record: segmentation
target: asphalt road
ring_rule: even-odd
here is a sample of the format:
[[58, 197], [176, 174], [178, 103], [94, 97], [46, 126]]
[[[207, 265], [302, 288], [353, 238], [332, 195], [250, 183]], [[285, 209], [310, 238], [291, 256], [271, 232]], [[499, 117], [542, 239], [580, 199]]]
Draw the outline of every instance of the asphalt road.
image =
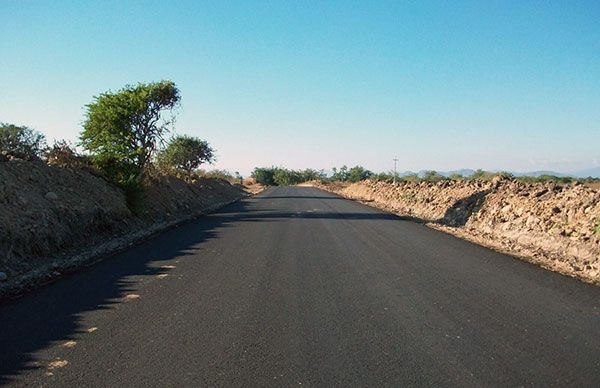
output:
[[90, 386], [409, 386], [600, 386], [600, 289], [547, 271], [434, 230], [311, 188], [276, 188], [169, 231], [83, 271], [0, 306], [0, 382], [10, 385]]

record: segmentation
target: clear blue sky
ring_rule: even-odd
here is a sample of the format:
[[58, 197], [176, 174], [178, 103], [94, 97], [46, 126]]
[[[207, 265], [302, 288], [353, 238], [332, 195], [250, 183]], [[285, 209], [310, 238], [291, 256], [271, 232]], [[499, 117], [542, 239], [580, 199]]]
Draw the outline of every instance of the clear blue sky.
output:
[[470, 2], [280, 1], [149, 2], [133, 1], [22, 1], [0, 0], [0, 121], [32, 126], [53, 138], [77, 139], [83, 117], [83, 107], [98, 93], [133, 83], [172, 79], [180, 88], [183, 96], [176, 131], [205, 138], [219, 150], [217, 167], [247, 173], [256, 165], [279, 165], [295, 168], [329, 168], [343, 164], [360, 164], [375, 171], [390, 170], [394, 156], [398, 156], [400, 170], [475, 168], [529, 171], [544, 169], [571, 171], [600, 165], [600, 3], [596, 1], [474, 1]]

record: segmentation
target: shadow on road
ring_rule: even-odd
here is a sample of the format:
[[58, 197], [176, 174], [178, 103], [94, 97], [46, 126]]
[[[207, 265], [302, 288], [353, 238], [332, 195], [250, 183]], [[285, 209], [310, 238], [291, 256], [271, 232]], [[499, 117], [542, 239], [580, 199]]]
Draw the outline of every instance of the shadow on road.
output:
[[[165, 231], [154, 238], [113, 256], [89, 268], [65, 277], [57, 282], [34, 291], [17, 300], [0, 302], [0, 384], [6, 384], [27, 370], [45, 368], [44, 361], [38, 359], [37, 352], [71, 339], [88, 329], [81, 321], [85, 312], [112, 308], [114, 304], [121, 303], [125, 295], [133, 291], [141, 276], [155, 276], [168, 270], [159, 267], [165, 262], [177, 258], [185, 261], [190, 251], [197, 251], [203, 242], [217, 237], [217, 230], [239, 222], [274, 222], [285, 219], [398, 220], [396, 216], [376, 211], [342, 213], [302, 211], [280, 211], [261, 207], [262, 200], [278, 197], [255, 197], [227, 206], [215, 214], [185, 223], [176, 228]], [[301, 198], [342, 199], [337, 197], [297, 197]]]
[[[169, 271], [160, 267], [162, 262], [176, 258], [187, 259], [183, 256], [192, 249], [197, 250], [198, 244], [216, 237], [215, 229], [226, 227], [229, 222], [238, 221], [238, 217], [216, 217], [210, 216], [184, 223], [178, 227], [166, 231], [152, 239], [113, 256], [87, 269], [68, 276], [51, 285], [45, 286], [16, 300], [0, 302], [0, 385], [6, 384], [25, 371], [45, 367], [33, 354], [54, 344], [73, 339], [74, 335], [85, 332], [88, 328], [80, 324], [83, 313], [96, 310], [110, 309], [113, 304], [121, 303], [125, 295], [132, 291], [137, 281], [132, 277], [153, 276]], [[226, 211], [245, 212], [247, 203], [243, 201], [226, 207]]]

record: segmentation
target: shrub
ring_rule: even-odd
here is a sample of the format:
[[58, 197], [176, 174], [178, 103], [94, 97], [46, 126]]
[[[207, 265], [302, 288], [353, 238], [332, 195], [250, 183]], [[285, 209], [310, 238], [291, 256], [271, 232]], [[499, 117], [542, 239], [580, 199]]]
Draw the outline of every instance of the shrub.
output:
[[420, 180], [420, 179], [416, 173], [409, 173], [402, 177], [402, 180], [409, 182], [419, 182]]
[[54, 166], [72, 168], [89, 168], [92, 164], [90, 158], [86, 156], [78, 154], [74, 147], [68, 142], [64, 140], [60, 140], [55, 142], [52, 147], [51, 147], [46, 151], [45, 156], [47, 163]]
[[597, 222], [593, 230], [595, 234], [600, 234], [600, 216], [597, 220]]
[[374, 174], [370, 171], [366, 169], [361, 166], [354, 166], [356, 167], [352, 167], [349, 171], [348, 181], [355, 183], [369, 178], [369, 177], [373, 175]]
[[220, 179], [228, 181], [232, 183], [240, 180], [239, 175], [239, 173], [235, 176], [228, 171], [226, 170], [213, 169], [215, 170], [207, 171], [201, 171], [203, 170], [198, 171], [198, 175], [207, 178], [216, 179]]
[[133, 174], [121, 180], [118, 185], [123, 190], [125, 195], [128, 208], [135, 214], [140, 214], [142, 210], [145, 192], [145, 187], [143, 183], [141, 175], [133, 175]]
[[468, 177], [468, 179], [473, 180], [488, 180], [492, 179], [495, 175], [494, 173], [488, 172], [481, 169], [477, 169], [472, 175]]
[[553, 182], [566, 184], [576, 180], [575, 178], [569, 177], [560, 177], [552, 175], [545, 174], [534, 177], [532, 176], [522, 176], [515, 178], [518, 181], [528, 183], [538, 183]]
[[429, 182], [438, 182], [445, 179], [446, 178], [437, 172], [438, 171], [431, 170], [424, 172], [423, 180]]
[[350, 174], [346, 165], [343, 165], [339, 170], [335, 167], [332, 168], [332, 173], [331, 180], [334, 181], [347, 181], [349, 178]]
[[3, 153], [27, 160], [39, 160], [46, 148], [45, 136], [41, 133], [25, 126], [17, 126], [12, 124], [0, 123], [0, 150]]
[[204, 163], [213, 163], [215, 159], [214, 151], [207, 142], [196, 137], [181, 135], [171, 139], [165, 149], [160, 152], [157, 158], [158, 164], [168, 169], [180, 170], [185, 172], [190, 173]]
[[369, 178], [373, 175], [373, 173], [361, 166], [355, 166], [349, 169], [346, 165], [344, 165], [338, 169], [335, 167], [332, 168], [332, 172], [331, 181], [347, 181], [355, 183]]
[[251, 177], [255, 179], [257, 183], [268, 186], [275, 185], [274, 175], [278, 168], [272, 167], [268, 168], [262, 167], [256, 167], [251, 174]]
[[325, 179], [326, 175], [324, 171], [323, 170], [305, 169], [306, 170], [298, 171], [298, 172], [300, 176], [301, 182], [304, 182], [316, 180], [320, 180]]
[[305, 181], [303, 175], [301, 171], [290, 170], [281, 168], [277, 168], [275, 172], [273, 178], [276, 185], [280, 185], [285, 186], [297, 184]]
[[[369, 179], [377, 181], [392, 182], [394, 178], [394, 173], [392, 172], [388, 173], [382, 172], [381, 173], [377, 173], [370, 176]], [[397, 176], [397, 180], [399, 179]]]

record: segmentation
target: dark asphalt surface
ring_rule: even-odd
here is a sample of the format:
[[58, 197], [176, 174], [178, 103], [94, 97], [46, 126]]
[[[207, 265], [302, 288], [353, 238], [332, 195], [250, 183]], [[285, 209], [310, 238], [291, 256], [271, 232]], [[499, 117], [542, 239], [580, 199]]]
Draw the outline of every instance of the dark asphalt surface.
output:
[[[90, 386], [425, 386], [600, 386], [600, 289], [556, 274], [420, 225], [311, 188], [276, 188], [171, 230], [85, 270], [40, 289], [20, 299], [0, 305], [0, 382], [10, 385]], [[125, 299], [131, 293], [140, 298]]]

